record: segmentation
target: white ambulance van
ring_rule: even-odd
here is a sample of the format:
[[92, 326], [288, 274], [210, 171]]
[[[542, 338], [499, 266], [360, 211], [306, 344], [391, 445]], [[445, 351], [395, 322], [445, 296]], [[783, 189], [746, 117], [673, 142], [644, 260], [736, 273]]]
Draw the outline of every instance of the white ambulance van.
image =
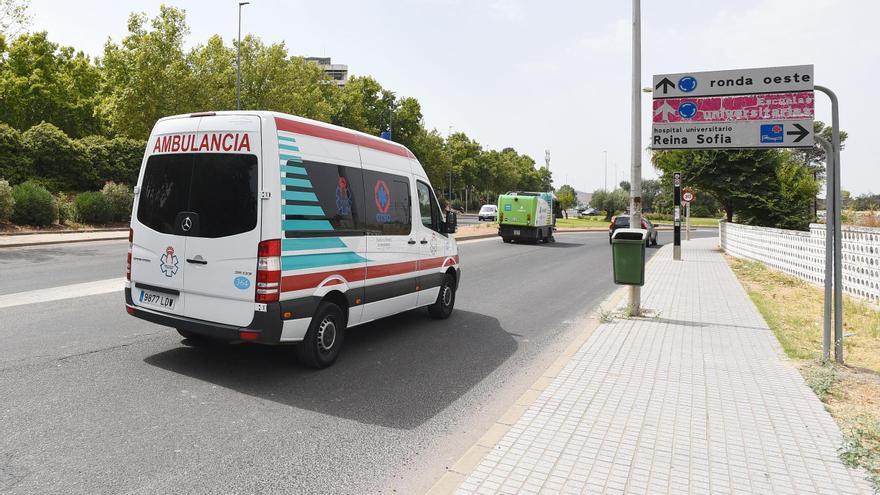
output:
[[444, 217], [423, 167], [406, 147], [387, 140], [324, 123], [279, 113], [242, 111], [201, 113], [163, 118], [157, 122], [150, 136], [135, 192], [125, 293], [127, 311], [133, 316], [174, 328], [193, 343], [210, 339], [275, 344], [295, 343], [300, 363], [319, 368], [331, 365], [338, 355], [348, 328], [415, 308], [426, 307], [433, 318], [447, 318], [453, 310], [460, 274], [458, 250], [452, 235], [457, 227], [453, 212]]

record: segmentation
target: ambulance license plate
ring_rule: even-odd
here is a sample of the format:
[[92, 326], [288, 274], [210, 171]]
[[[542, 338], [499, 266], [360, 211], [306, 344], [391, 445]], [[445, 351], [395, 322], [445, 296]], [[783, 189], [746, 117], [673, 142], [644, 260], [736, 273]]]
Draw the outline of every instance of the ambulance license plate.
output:
[[521, 231], [519, 230], [515, 230], [514, 229], [513, 234], [517, 236], [520, 235]]
[[167, 310], [173, 310], [177, 297], [144, 290], [141, 290], [139, 298], [139, 302], [142, 304], [156, 307]]

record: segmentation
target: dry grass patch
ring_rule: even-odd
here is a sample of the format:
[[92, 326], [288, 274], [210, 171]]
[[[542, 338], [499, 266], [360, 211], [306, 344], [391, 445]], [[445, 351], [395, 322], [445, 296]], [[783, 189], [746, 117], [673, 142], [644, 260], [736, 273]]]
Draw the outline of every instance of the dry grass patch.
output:
[[867, 470], [876, 490], [880, 493], [880, 373], [880, 312], [864, 303], [844, 297], [844, 354], [846, 366], [821, 362], [824, 297], [823, 289], [791, 276], [768, 269], [762, 263], [728, 257], [728, 261], [742, 284], [783, 347], [787, 355], [797, 362], [806, 382], [823, 402], [844, 433], [844, 443], [840, 448], [840, 456], [849, 465], [862, 467]]

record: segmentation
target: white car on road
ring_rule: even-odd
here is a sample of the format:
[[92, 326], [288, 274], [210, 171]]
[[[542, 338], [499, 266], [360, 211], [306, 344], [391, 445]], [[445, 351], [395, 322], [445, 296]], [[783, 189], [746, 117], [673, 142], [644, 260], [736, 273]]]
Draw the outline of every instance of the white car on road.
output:
[[482, 206], [478, 214], [478, 220], [481, 221], [485, 220], [496, 221], [497, 219], [497, 206], [488, 204]]

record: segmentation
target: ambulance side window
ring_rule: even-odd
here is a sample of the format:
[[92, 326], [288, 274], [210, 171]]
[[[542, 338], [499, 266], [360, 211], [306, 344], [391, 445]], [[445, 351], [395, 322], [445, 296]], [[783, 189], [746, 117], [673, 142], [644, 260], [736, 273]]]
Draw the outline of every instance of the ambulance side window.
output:
[[440, 232], [440, 211], [429, 185], [417, 180], [417, 187], [420, 215], [423, 225], [436, 232]]

